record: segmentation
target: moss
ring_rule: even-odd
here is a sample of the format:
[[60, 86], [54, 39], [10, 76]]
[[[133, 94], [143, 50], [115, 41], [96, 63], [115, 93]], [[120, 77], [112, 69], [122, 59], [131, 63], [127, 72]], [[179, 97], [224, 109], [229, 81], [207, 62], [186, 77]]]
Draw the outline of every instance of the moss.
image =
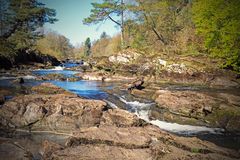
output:
[[191, 152], [194, 153], [200, 153], [200, 150], [202, 149], [196, 148], [191, 148]]

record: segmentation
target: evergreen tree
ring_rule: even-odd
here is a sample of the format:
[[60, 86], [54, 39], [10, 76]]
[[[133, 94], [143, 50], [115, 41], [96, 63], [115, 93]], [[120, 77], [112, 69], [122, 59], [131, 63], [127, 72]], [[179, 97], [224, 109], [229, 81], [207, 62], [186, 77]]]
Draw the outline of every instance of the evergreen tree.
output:
[[100, 39], [106, 39], [108, 36], [105, 31], [100, 35]]
[[[3, 20], [1, 23], [1, 40], [6, 41], [14, 45], [16, 50], [23, 50], [29, 48], [35, 44], [37, 38], [38, 38], [42, 35], [36, 30], [41, 27], [46, 23], [49, 22], [49, 23], [53, 23], [56, 21], [55, 16], [56, 15], [55, 10], [47, 8], [41, 3], [36, 0], [10, 0], [5, 2], [4, 7], [1, 7], [1, 20]], [[3, 18], [6, 17], [7, 15], [7, 18]], [[3, 1], [5, 0], [0, 0]]]
[[85, 42], [84, 47], [84, 52], [85, 56], [89, 56], [91, 53], [91, 41], [89, 37], [88, 37]]

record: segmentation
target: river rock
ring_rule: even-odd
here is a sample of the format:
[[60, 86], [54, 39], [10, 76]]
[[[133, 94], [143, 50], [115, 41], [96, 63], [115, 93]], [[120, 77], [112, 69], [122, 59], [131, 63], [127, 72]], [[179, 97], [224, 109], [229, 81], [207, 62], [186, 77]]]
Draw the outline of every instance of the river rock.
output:
[[177, 137], [162, 131], [158, 128], [151, 125], [143, 127], [132, 127], [122, 128], [110, 126], [83, 128], [73, 134], [67, 141], [64, 149], [60, 149], [55, 151], [50, 155], [49, 159], [120, 159], [129, 159], [133, 160], [138, 159], [176, 159], [176, 157], [182, 159], [216, 159], [220, 158], [225, 159], [237, 159], [239, 156], [237, 152], [236, 152], [218, 147], [213, 144], [202, 141], [196, 138]]
[[113, 63], [128, 63], [132, 61], [137, 59], [140, 55], [140, 54], [132, 50], [124, 50], [115, 55], [109, 57], [109, 61]]
[[8, 123], [14, 124], [15, 128], [23, 128], [37, 130], [46, 130], [63, 131], [70, 132], [81, 127], [85, 127], [94, 126], [100, 124], [100, 120], [102, 115], [102, 112], [106, 106], [106, 103], [101, 101], [95, 100], [87, 100], [79, 98], [73, 95], [60, 94], [52, 95], [23, 95], [15, 97], [12, 100], [5, 103], [0, 110], [0, 114]]
[[146, 124], [143, 120], [140, 119], [135, 115], [124, 110], [116, 108], [117, 109], [109, 109], [108, 111], [104, 112], [102, 116], [101, 125], [115, 126], [120, 127], [125, 127], [138, 126], [142, 126]]
[[187, 118], [185, 117], [196, 119], [205, 122], [210, 123], [211, 125], [223, 128], [229, 131], [240, 132], [240, 114], [239, 101], [240, 97], [238, 96], [225, 93], [226, 94], [210, 93], [205, 93], [193, 91], [177, 91], [161, 90], [156, 91], [156, 100], [155, 100], [159, 107], [163, 109], [167, 112], [171, 114], [171, 116], [168, 114], [161, 114], [161, 116], [168, 115], [167, 117], [163, 117], [171, 121], [182, 116], [182, 117]]
[[48, 74], [41, 77], [43, 81], [44, 80], [55, 80], [66, 81], [67, 79], [63, 74], [53, 73], [49, 74]]
[[79, 73], [74, 75], [80, 78], [85, 80], [98, 81], [102, 81], [110, 79], [108, 77], [108, 76], [101, 72], [86, 72], [82, 73]]
[[[179, 137], [175, 135], [166, 132], [157, 127], [147, 123], [140, 119], [135, 115], [119, 108], [113, 109], [107, 108], [107, 104], [103, 101], [97, 100], [82, 99], [73, 94], [63, 94], [58, 93], [50, 94], [41, 94], [37, 93], [32, 95], [19, 95], [4, 103], [0, 110], [0, 128], [5, 128], [1, 126], [11, 127], [15, 129], [27, 129], [33, 132], [48, 132], [57, 134], [69, 137], [64, 145], [55, 144], [57, 142], [44, 141], [40, 150], [43, 159], [67, 159], [71, 160], [84, 159], [129, 159], [133, 160], [146, 159], [200, 159], [239, 159], [240, 155], [235, 151], [219, 147], [210, 142], [202, 141], [196, 138]], [[24, 159], [24, 155], [26, 151], [23, 147], [21, 150], [17, 148], [10, 142], [2, 142], [0, 138], [0, 154], [6, 154], [0, 157], [6, 159]], [[49, 84], [42, 84], [52, 89], [56, 87]], [[29, 159], [34, 159], [28, 151]], [[8, 153], [12, 154], [10, 157]]]
[[204, 114], [203, 111], [204, 108], [207, 108], [208, 110], [212, 110], [211, 106], [217, 105], [218, 101], [221, 101], [214, 98], [205, 94], [200, 93], [196, 92], [188, 91], [174, 91], [160, 90], [155, 93], [159, 96], [157, 96], [156, 101], [157, 102], [159, 106], [166, 108], [172, 111], [189, 115], [190, 114], [196, 116], [200, 116]]
[[54, 85], [51, 83], [41, 83], [40, 85], [32, 87], [31, 89], [34, 93], [41, 94], [63, 94], [74, 95], [74, 94], [63, 89], [59, 87]]

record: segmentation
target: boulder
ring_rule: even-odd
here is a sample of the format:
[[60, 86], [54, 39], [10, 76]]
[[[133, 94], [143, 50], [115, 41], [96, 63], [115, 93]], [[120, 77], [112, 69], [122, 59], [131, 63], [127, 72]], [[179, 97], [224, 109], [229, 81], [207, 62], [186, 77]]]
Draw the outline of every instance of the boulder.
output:
[[139, 119], [136, 115], [133, 114], [128, 112], [128, 111], [117, 108], [115, 109], [109, 109], [108, 111], [104, 112], [102, 116], [101, 125], [115, 126], [120, 127], [125, 127], [138, 126], [142, 126], [146, 124], [143, 120]]
[[188, 70], [186, 66], [182, 63], [180, 64], [173, 64], [165, 66], [167, 67], [167, 69], [168, 72], [181, 73], [179, 74], [183, 73], [187, 73], [187, 69]]
[[24, 128], [34, 130], [47, 130], [68, 132], [84, 127], [95, 126], [99, 124], [101, 119], [102, 113], [106, 106], [106, 103], [101, 101], [95, 100], [88, 100], [79, 98], [74, 95], [59, 94], [51, 95], [36, 95], [23, 95], [14, 97], [12, 100], [5, 103], [0, 110], [1, 117], [7, 121], [6, 125], [10, 123], [14, 125], [15, 128]]
[[142, 86], [144, 83], [144, 77], [139, 78], [141, 79], [136, 80], [130, 84], [128, 88], [126, 89], [130, 90], [137, 89], [141, 89], [144, 87]]
[[122, 64], [126, 63], [125, 64], [135, 60], [140, 56], [140, 54], [132, 50], [124, 50], [120, 52], [115, 55], [113, 55], [108, 58], [109, 62], [116, 63], [124, 63]]

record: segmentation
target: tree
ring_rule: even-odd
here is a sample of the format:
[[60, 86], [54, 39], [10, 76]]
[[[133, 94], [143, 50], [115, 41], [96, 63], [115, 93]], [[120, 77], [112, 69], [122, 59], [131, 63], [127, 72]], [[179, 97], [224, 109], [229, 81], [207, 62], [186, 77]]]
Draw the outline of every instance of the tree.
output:
[[85, 42], [84, 48], [84, 52], [85, 56], [89, 56], [91, 53], [91, 41], [89, 37], [88, 37]]
[[[103, 0], [103, 2], [101, 3], [92, 3], [93, 9], [91, 10], [91, 14], [87, 19], [86, 17], [83, 21], [84, 24], [96, 24], [100, 22], [102, 22], [106, 20], [110, 20], [116, 24], [121, 28], [121, 43], [123, 47], [124, 45], [124, 11], [125, 11], [127, 7], [125, 5], [123, 0]], [[120, 16], [121, 18], [121, 20], [116, 20], [112, 17], [116, 17], [114, 16]]]
[[69, 58], [73, 56], [73, 46], [70, 44], [69, 39], [68, 39], [64, 36], [57, 33], [53, 31], [47, 31], [44, 36], [44, 38], [39, 39], [37, 42], [36, 49], [40, 51], [42, 53], [51, 55], [56, 57], [60, 59], [64, 59]]
[[238, 0], [195, 0], [193, 4], [193, 10], [192, 8], [193, 15], [193, 19], [195, 23], [198, 34], [204, 38], [204, 42], [208, 53], [212, 56], [219, 58], [224, 58], [225, 62], [223, 66], [232, 68], [237, 71], [240, 71], [240, 9], [239, 11], [240, 5], [240, 1]]
[[[0, 38], [16, 46], [15, 50], [23, 50], [31, 47], [41, 35], [37, 30], [38, 28], [43, 26], [43, 24], [48, 23], [46, 22], [53, 23], [56, 21], [55, 16], [56, 15], [55, 10], [47, 8], [41, 3], [36, 0], [12, 0], [8, 1], [5, 1], [4, 6], [5, 7], [1, 7], [1, 20], [3, 20], [3, 22], [1, 22], [1, 36]], [[3, 1], [5, 0], [0, 0]]]

